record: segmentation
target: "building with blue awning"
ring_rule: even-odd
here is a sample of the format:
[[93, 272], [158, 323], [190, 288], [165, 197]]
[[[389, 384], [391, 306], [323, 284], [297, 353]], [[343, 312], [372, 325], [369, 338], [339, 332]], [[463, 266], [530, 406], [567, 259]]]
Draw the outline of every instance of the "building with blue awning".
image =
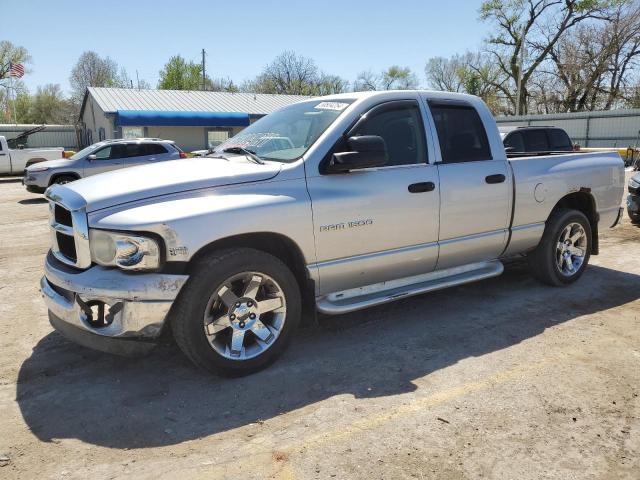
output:
[[85, 93], [79, 118], [81, 143], [88, 145], [104, 139], [150, 137], [174, 140], [183, 150], [188, 151], [213, 147], [237, 133], [254, 121], [276, 110], [306, 98], [301, 96], [285, 95], [199, 91], [107, 88], [89, 87]]

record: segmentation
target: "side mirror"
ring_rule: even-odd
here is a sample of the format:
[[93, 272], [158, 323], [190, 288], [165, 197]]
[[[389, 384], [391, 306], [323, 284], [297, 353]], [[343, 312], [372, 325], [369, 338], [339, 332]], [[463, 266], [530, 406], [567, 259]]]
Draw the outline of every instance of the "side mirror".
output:
[[373, 135], [358, 136], [350, 137], [347, 142], [350, 151], [335, 153], [326, 169], [326, 173], [345, 173], [353, 170], [378, 167], [386, 165], [388, 157], [385, 141], [382, 137]]
[[92, 154], [87, 157], [88, 162], [89, 161], [93, 161], [97, 159], [97, 156], [94, 154]]

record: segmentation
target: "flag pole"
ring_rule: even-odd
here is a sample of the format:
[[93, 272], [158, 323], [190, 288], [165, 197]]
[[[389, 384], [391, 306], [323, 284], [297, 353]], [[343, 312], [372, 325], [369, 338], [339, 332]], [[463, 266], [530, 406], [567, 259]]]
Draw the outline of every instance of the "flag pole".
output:
[[16, 117], [16, 101], [18, 97], [18, 95], [16, 92], [16, 78], [12, 75], [11, 74], [11, 62], [9, 65], [9, 77], [11, 80], [11, 90], [13, 93], [13, 123], [17, 125], [18, 125], [18, 117]]
[[15, 77], [13, 76], [11, 77], [12, 81], [12, 87], [14, 98], [13, 105], [14, 123], [17, 127], [16, 105], [17, 97], [17, 92], [15, 88]]

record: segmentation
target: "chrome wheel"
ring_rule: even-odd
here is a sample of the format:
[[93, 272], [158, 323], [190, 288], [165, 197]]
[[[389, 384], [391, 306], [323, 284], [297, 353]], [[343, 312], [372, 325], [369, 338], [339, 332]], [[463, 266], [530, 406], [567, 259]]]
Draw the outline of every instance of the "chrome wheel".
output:
[[557, 242], [556, 253], [556, 266], [562, 275], [569, 277], [579, 271], [583, 264], [587, 253], [588, 238], [585, 230], [581, 224], [575, 222], [567, 225], [561, 232]]
[[208, 302], [204, 315], [204, 331], [211, 346], [219, 355], [232, 360], [245, 360], [256, 357], [271, 347], [282, 331], [286, 317], [286, 300], [283, 290], [273, 278], [258, 272], [245, 272], [230, 277], [217, 287]]

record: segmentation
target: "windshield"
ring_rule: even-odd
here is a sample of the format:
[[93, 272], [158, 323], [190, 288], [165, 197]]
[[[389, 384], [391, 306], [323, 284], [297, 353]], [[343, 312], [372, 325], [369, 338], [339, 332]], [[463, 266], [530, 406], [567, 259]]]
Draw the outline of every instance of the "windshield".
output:
[[240, 147], [251, 151], [263, 159], [284, 162], [291, 162], [302, 156], [313, 144], [318, 138], [340, 115], [354, 100], [341, 100], [339, 101], [323, 101], [303, 102], [286, 107], [264, 117], [251, 125], [235, 136], [216, 147], [214, 152], [222, 154], [225, 150]]
[[95, 149], [97, 144], [93, 144], [93, 145], [86, 147], [73, 155], [73, 156], [69, 157], [70, 160], [77, 160], [85, 157], [88, 153], [94, 149]]

